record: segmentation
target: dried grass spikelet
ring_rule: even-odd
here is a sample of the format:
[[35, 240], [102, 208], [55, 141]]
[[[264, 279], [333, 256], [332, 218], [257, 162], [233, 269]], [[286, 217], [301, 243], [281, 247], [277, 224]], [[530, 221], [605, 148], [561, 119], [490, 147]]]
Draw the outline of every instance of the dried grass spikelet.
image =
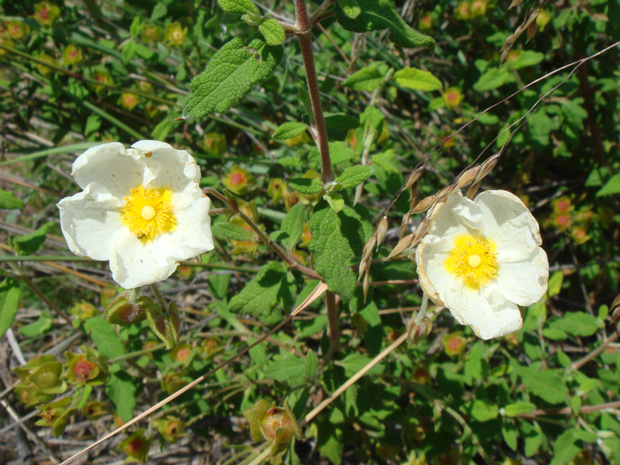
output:
[[366, 273], [363, 283], [363, 289], [364, 299], [366, 302], [366, 300], [370, 285], [370, 278], [368, 273]]
[[435, 194], [437, 202], [438, 202], [446, 198], [456, 190], [457, 186], [453, 184], [448, 184], [450, 185], [445, 186], [441, 189]]
[[410, 212], [411, 213], [419, 213], [425, 211], [435, 204], [437, 200], [437, 196], [435, 195], [430, 195], [421, 200]]
[[412, 186], [417, 183], [424, 171], [425, 167], [421, 165], [421, 167], [415, 169], [411, 174], [408, 179], [406, 184], [405, 189], [409, 188]]
[[479, 173], [475, 180], [475, 184], [481, 182], [494, 168], [497, 164], [502, 153], [497, 153], [487, 159], [482, 165]]
[[375, 234], [376, 236], [376, 245], [378, 251], [378, 246], [382, 243], [384, 239], [388, 229], [388, 220], [387, 216], [384, 215], [378, 224], [377, 227]]
[[414, 234], [412, 233], [400, 239], [400, 240], [386, 259], [387, 260], [397, 255], [403, 251], [408, 248], [413, 241], [414, 237]]
[[412, 246], [416, 245], [422, 238], [426, 233], [428, 229], [430, 222], [430, 217], [428, 216], [421, 221], [416, 229], [411, 245]]
[[367, 270], [368, 270], [369, 261], [365, 260], [366, 261], [361, 261], [359, 265], [358, 276], [358, 283], [360, 282], [362, 277]]
[[457, 189], [460, 189], [474, 182], [481, 170], [481, 166], [476, 166], [471, 168], [466, 171], [458, 178], [457, 183]]
[[409, 225], [409, 221], [412, 213], [408, 213], [403, 216], [403, 218], [401, 222], [400, 232], [400, 236], [398, 236], [402, 238], [404, 236], [407, 229]]

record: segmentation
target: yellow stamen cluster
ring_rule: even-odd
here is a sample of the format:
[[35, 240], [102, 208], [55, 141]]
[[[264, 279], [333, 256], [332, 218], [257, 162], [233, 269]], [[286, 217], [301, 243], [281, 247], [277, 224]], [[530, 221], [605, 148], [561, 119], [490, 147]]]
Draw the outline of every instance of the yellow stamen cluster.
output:
[[464, 282], [465, 286], [472, 289], [477, 289], [486, 284], [497, 275], [498, 268], [496, 248], [495, 244], [491, 240], [481, 236], [477, 237], [469, 235], [463, 234], [456, 237], [454, 241], [454, 248], [444, 263], [445, 268]]
[[136, 235], [138, 239], [145, 241], [149, 241], [164, 233], [173, 231], [176, 226], [176, 220], [171, 208], [172, 190], [164, 188], [161, 189], [147, 188], [143, 186], [139, 186], [130, 190], [130, 195], [124, 198], [125, 204], [121, 211], [122, 222]]

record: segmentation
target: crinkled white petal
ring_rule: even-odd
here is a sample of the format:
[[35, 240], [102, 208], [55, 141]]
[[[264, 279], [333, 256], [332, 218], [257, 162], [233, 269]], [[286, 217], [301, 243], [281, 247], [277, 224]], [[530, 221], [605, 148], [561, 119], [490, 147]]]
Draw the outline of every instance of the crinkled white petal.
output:
[[457, 291], [451, 290], [447, 291], [444, 296], [446, 306], [450, 309], [451, 313], [460, 324], [470, 325], [477, 336], [484, 339], [489, 339], [506, 335], [523, 327], [521, 314], [516, 304], [504, 300], [501, 295], [484, 296], [481, 290], [474, 290], [463, 287]]
[[170, 234], [176, 247], [175, 252], [170, 256], [174, 259], [179, 260], [184, 260], [192, 258], [200, 254], [213, 249], [214, 247], [209, 215], [210, 201], [209, 197], [202, 197], [187, 208], [174, 211], [179, 226]]
[[61, 229], [71, 251], [77, 255], [91, 258], [97, 260], [108, 260], [112, 254], [112, 246], [116, 236], [120, 230], [126, 228], [121, 224], [120, 211], [121, 201], [111, 194], [105, 187], [97, 183], [91, 183], [81, 192], [60, 201], [57, 205], [60, 211]]
[[170, 234], [164, 234], [148, 242], [141, 241], [127, 229], [118, 234], [112, 251], [113, 253], [110, 259], [110, 268], [112, 272], [113, 279], [127, 290], [161, 281], [169, 277], [175, 270], [178, 265], [177, 261], [170, 257], [175, 251], [175, 245], [172, 240]]
[[528, 260], [517, 262], [501, 263], [499, 269], [498, 275], [494, 281], [497, 287], [506, 299], [518, 305], [526, 306], [538, 302], [545, 293], [547, 289], [549, 270], [547, 255], [541, 247], [532, 252]]
[[463, 196], [459, 189], [447, 198], [443, 204], [438, 204], [431, 216], [431, 223], [428, 230], [428, 234], [434, 234], [443, 237], [454, 234], [455, 228], [461, 228], [466, 227], [470, 233], [475, 230], [479, 230], [482, 225], [482, 213], [478, 205]]
[[175, 149], [167, 143], [157, 141], [147, 140], [135, 143], [127, 152], [136, 159], [144, 163], [145, 169], [143, 182], [145, 186], [155, 188], [168, 188], [175, 192], [182, 191], [188, 183], [198, 183], [200, 180], [200, 170], [196, 162], [193, 158], [187, 151]]
[[78, 185], [84, 190], [89, 183], [95, 182], [105, 186], [113, 195], [122, 199], [129, 193], [130, 189], [142, 184], [144, 169], [143, 164], [128, 155], [123, 145], [117, 142], [113, 142], [92, 147], [78, 157], [73, 164], [73, 176]]

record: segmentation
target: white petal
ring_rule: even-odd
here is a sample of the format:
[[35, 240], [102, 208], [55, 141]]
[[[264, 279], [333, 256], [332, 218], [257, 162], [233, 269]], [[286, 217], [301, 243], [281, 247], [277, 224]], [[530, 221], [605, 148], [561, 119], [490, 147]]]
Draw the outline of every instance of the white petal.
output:
[[182, 191], [188, 183], [193, 183], [198, 184], [200, 180], [200, 170], [194, 158], [185, 150], [177, 150], [168, 144], [163, 142], [147, 140], [135, 143], [128, 151], [133, 157], [143, 162], [146, 169], [143, 182], [150, 187], [159, 188], [165, 187], [170, 189], [175, 192]]
[[118, 232], [124, 227], [121, 222], [120, 211], [121, 201], [110, 193], [105, 187], [95, 183], [91, 183], [81, 192], [60, 201], [57, 205], [60, 211], [61, 229], [71, 251], [77, 255], [88, 257], [97, 260], [108, 260], [112, 254], [112, 245]]
[[112, 272], [113, 279], [123, 287], [127, 289], [131, 289], [164, 280], [172, 274], [179, 264], [169, 256], [174, 252], [174, 246], [169, 235], [165, 234], [148, 242], [143, 242], [127, 229], [117, 236], [117, 240], [114, 245], [113, 254], [110, 260], [110, 268]]
[[498, 261], [502, 262], [526, 260], [535, 249], [541, 245], [542, 241], [539, 230], [538, 224], [524, 203], [516, 196], [506, 191], [499, 190], [497, 191], [487, 191], [478, 195], [475, 200], [476, 204], [480, 206], [483, 215], [484, 229], [484, 235], [496, 242], [498, 254]]
[[429, 228], [429, 234], [434, 234], [443, 237], [454, 234], [454, 229], [459, 228], [466, 227], [470, 233], [475, 230], [479, 230], [482, 226], [482, 215], [480, 209], [474, 202], [467, 198], [463, 197], [461, 191], [457, 190], [447, 198], [443, 204], [437, 205], [431, 215], [431, 225]]
[[122, 144], [115, 142], [96, 146], [89, 149], [77, 158], [73, 165], [73, 175], [75, 180], [83, 189], [93, 181], [105, 186], [113, 195], [122, 199], [129, 194], [130, 189], [142, 184], [144, 168], [142, 164], [129, 156]]
[[171, 258], [178, 260], [187, 260], [207, 251], [212, 250], [214, 246], [209, 216], [210, 200], [208, 197], [201, 197], [189, 207], [175, 212], [178, 227], [171, 234], [173, 243], [175, 244], [176, 248]]
[[549, 267], [546, 253], [540, 248], [531, 253], [531, 257], [526, 261], [507, 263], [501, 263], [498, 275], [495, 280], [497, 287], [506, 299], [516, 304], [524, 306], [538, 302], [547, 290]]
[[517, 305], [504, 300], [500, 295], [484, 296], [481, 291], [469, 289], [463, 286], [458, 292], [447, 292], [445, 296], [445, 302], [452, 314], [459, 323], [471, 326], [475, 334], [482, 339], [490, 339], [496, 337], [500, 337], [522, 328], [522, 317]]

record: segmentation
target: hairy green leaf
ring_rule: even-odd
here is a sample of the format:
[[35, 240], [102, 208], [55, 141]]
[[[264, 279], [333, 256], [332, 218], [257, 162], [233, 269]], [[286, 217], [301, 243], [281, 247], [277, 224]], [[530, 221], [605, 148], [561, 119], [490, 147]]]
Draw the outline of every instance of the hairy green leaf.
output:
[[359, 215], [350, 206], [344, 206], [341, 211], [335, 212], [326, 201], [322, 200], [316, 205], [314, 213], [310, 221], [310, 229], [312, 237], [309, 248], [315, 254], [316, 270], [325, 280], [330, 290], [341, 296], [344, 301], [351, 300], [357, 286], [356, 274], [349, 268], [362, 252], [363, 242], [361, 235], [362, 228]]
[[284, 140], [293, 138], [301, 134], [308, 128], [307, 124], [299, 122], [287, 122], [278, 127], [274, 133], [273, 132], [272, 138], [276, 140]]
[[605, 184], [596, 194], [597, 197], [606, 196], [620, 193], [620, 173], [617, 173], [608, 180]]
[[498, 407], [483, 400], [474, 400], [469, 407], [469, 412], [472, 418], [480, 422], [485, 422], [494, 419], [498, 416]]
[[384, 81], [387, 68], [385, 65], [371, 65], [373, 66], [368, 66], [361, 69], [350, 76], [344, 81], [343, 85], [351, 88], [357, 91], [372, 91], [380, 87]]
[[354, 19], [358, 17], [361, 13], [361, 9], [357, 0], [337, 0], [338, 5], [345, 15], [349, 18]]
[[249, 13], [258, 14], [259, 10], [251, 0], [217, 0], [218, 5], [221, 7], [224, 12], [232, 14], [245, 14]]
[[344, 130], [355, 129], [360, 126], [360, 122], [358, 118], [348, 115], [341, 113], [337, 113], [333, 114], [325, 114], [325, 122], [327, 127], [340, 130]]
[[323, 186], [320, 180], [313, 178], [294, 177], [287, 179], [287, 183], [295, 190], [303, 194], [310, 195], [318, 194], [323, 190]]
[[513, 417], [532, 412], [536, 409], [536, 405], [532, 403], [528, 402], [518, 402], [507, 405], [504, 409], [505, 413], [508, 417]]
[[405, 68], [396, 72], [394, 76], [395, 81], [401, 86], [416, 90], [429, 91], [439, 90], [443, 87], [442, 82], [429, 72], [414, 68]]
[[282, 223], [281, 230], [287, 234], [287, 238], [282, 241], [285, 247], [290, 250], [294, 247], [301, 237], [303, 230], [303, 226], [307, 219], [307, 212], [305, 207], [300, 203], [295, 204], [284, 219]]
[[510, 72], [505, 68], [500, 69], [496, 68], [492, 68], [483, 74], [473, 86], [473, 89], [478, 92], [482, 92], [492, 90], [497, 88], [505, 84], [511, 77]]
[[110, 359], [124, 355], [126, 352], [123, 342], [114, 329], [112, 325], [107, 322], [102, 316], [95, 316], [84, 320], [84, 327], [86, 331], [91, 337], [96, 346], [99, 353], [106, 358]]
[[336, 16], [339, 23], [346, 29], [355, 32], [367, 32], [384, 29], [389, 29], [391, 33], [390, 38], [396, 45], [406, 48], [413, 48], [423, 46], [433, 50], [435, 43], [434, 39], [429, 36], [419, 33], [406, 24], [406, 23], [398, 13], [393, 0], [357, 0], [362, 12], [354, 18], [349, 17], [339, 2], [336, 9]]
[[22, 236], [14, 237], [10, 241], [14, 248], [18, 251], [19, 255], [32, 255], [42, 246], [45, 240], [47, 232], [51, 224], [46, 224], [33, 232]]
[[12, 192], [3, 190], [0, 190], [0, 209], [6, 209], [10, 210], [15, 209], [21, 209], [24, 205], [22, 199], [16, 198]]
[[246, 46], [241, 38], [235, 38], [226, 44], [216, 52], [207, 64], [204, 71], [193, 79], [190, 84], [190, 92], [185, 102], [183, 113], [183, 118], [201, 118], [213, 112], [224, 112], [244, 98], [251, 91], [254, 86], [267, 78], [281, 61], [283, 50], [281, 46], [270, 46], [260, 39], [254, 39]]
[[360, 184], [366, 180], [372, 175], [373, 171], [372, 167], [361, 165], [354, 165], [344, 170], [335, 180], [343, 189], [349, 189], [355, 187]]
[[261, 33], [264, 37], [267, 44], [273, 46], [277, 45], [281, 45], [284, 41], [286, 35], [284, 30], [278, 21], [274, 19], [265, 19], [258, 28]]
[[245, 286], [240, 293], [234, 296], [229, 303], [229, 309], [233, 312], [237, 313], [252, 314], [259, 316], [266, 316], [270, 314], [277, 301], [281, 286], [286, 284], [286, 269], [284, 265], [276, 262], [271, 262], [262, 267], [258, 274], [249, 282]]
[[561, 376], [554, 371], [549, 370], [541, 371], [539, 367], [520, 367], [518, 372], [529, 391], [546, 401], [552, 404], [564, 403], [567, 399], [569, 391]]
[[231, 223], [225, 222], [220, 222], [213, 225], [213, 231], [217, 236], [221, 236], [232, 239], [232, 240], [256, 242], [257, 240], [256, 234], [241, 227]]
[[266, 378], [291, 383], [299, 378], [304, 376], [305, 372], [305, 361], [302, 357], [289, 356], [277, 360], [273, 360], [266, 365], [264, 369], [264, 374]]
[[2, 338], [7, 330], [12, 324], [17, 313], [18, 306], [21, 290], [13, 278], [7, 278], [0, 283], [0, 338]]

